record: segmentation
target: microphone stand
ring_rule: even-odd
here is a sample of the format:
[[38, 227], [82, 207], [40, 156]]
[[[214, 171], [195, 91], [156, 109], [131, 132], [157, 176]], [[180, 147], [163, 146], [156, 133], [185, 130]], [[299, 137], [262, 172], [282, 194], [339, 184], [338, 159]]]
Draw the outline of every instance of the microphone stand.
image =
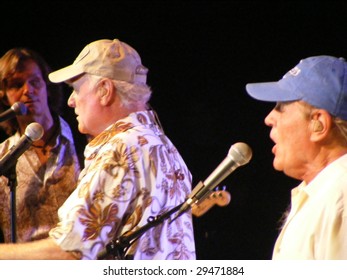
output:
[[143, 226], [130, 234], [124, 234], [112, 241], [106, 245], [106, 252], [104, 251], [98, 254], [98, 259], [105, 259], [109, 255], [113, 255], [115, 260], [124, 260], [125, 254], [133, 242], [135, 241], [143, 234], [148, 230], [158, 225], [163, 222], [167, 219], [174, 213], [180, 209], [183, 203], [168, 211], [156, 216], [150, 216], [147, 220], [148, 223]]
[[10, 167], [6, 174], [3, 175], [8, 178], [9, 182], [10, 194], [10, 200], [11, 220], [11, 241], [12, 243], [16, 243], [16, 190], [17, 186], [16, 171], [16, 164], [14, 164], [14, 165]]

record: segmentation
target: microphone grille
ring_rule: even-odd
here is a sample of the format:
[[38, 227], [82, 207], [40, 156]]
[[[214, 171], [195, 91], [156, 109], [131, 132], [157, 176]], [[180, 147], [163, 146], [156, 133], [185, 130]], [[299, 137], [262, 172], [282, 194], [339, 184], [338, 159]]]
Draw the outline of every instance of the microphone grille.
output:
[[252, 157], [252, 151], [250, 147], [246, 144], [241, 142], [238, 142], [231, 146], [228, 155], [232, 157], [236, 163], [240, 165], [240, 166], [248, 163]]
[[40, 140], [44, 133], [44, 130], [42, 126], [38, 123], [37, 122], [33, 122], [28, 125], [25, 130], [25, 134], [31, 141], [35, 141]]
[[11, 107], [11, 108], [15, 113], [17, 115], [26, 115], [27, 113], [27, 108], [24, 103], [20, 102], [18, 102], [14, 103]]

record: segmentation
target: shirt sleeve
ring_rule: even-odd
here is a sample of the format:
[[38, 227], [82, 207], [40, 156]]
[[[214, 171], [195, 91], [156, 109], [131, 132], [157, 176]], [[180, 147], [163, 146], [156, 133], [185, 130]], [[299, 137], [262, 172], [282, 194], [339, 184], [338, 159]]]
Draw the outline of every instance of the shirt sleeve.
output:
[[137, 148], [133, 146], [128, 147], [123, 143], [119, 143], [111, 148], [105, 149], [102, 153], [98, 153], [91, 164], [81, 177], [78, 186], [74, 192], [60, 209], [59, 212], [60, 222], [57, 227], [51, 230], [50, 234], [63, 249], [69, 251], [80, 251], [84, 259], [95, 259], [99, 251], [113, 238], [115, 233], [125, 219], [122, 218], [126, 211], [129, 211], [129, 206], [136, 192], [135, 182], [137, 177], [136, 163], [139, 157]]

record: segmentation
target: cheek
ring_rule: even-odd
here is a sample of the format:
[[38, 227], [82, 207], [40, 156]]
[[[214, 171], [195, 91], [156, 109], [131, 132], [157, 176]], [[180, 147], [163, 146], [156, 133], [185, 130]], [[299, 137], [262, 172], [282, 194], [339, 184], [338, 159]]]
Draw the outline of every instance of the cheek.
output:
[[305, 136], [298, 125], [293, 125], [295, 126], [288, 126], [284, 128], [278, 130], [278, 141], [280, 144], [281, 153], [286, 154], [286, 156], [290, 156], [291, 154], [296, 153], [298, 148], [301, 144], [303, 139]]
[[92, 100], [88, 100], [84, 98], [85, 99], [83, 99], [76, 101], [76, 110], [79, 116], [79, 119], [83, 124], [88, 126], [93, 124], [94, 123], [98, 120], [98, 116], [97, 107], [93, 105], [93, 101]]
[[41, 97], [39, 97], [43, 102], [48, 103], [48, 93], [46, 89], [47, 88], [44, 88], [39, 91], [39, 96]]
[[12, 105], [17, 102], [20, 101], [21, 95], [20, 93], [15, 93], [11, 92], [11, 94], [7, 94], [7, 98], [9, 105]]
[[275, 153], [275, 161], [278, 165], [282, 165], [286, 158], [287, 157], [293, 152], [294, 146], [296, 143], [295, 131], [295, 127], [282, 124], [279, 125], [275, 127], [277, 128], [273, 131], [273, 136], [276, 144]]
[[275, 163], [276, 161], [278, 169], [286, 170], [290, 170], [296, 166], [302, 164], [305, 160], [305, 155], [307, 151], [307, 145], [309, 141], [307, 129], [300, 125], [286, 127], [286, 129], [278, 132], [278, 142]]
[[92, 103], [92, 100], [87, 100], [85, 97], [77, 102], [76, 103], [76, 108], [78, 108], [79, 115], [80, 114], [81, 114], [85, 116], [96, 117], [94, 112], [95, 110], [95, 108]]

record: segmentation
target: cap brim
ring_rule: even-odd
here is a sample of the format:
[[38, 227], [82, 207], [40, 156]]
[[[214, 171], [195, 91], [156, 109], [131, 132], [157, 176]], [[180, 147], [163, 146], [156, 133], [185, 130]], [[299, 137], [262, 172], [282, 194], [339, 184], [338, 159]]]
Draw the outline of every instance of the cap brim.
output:
[[293, 92], [283, 88], [280, 84], [279, 82], [267, 82], [265, 83], [250, 83], [246, 85], [246, 90], [250, 96], [258, 100], [272, 102], [281, 102], [298, 100], [299, 98], [293, 94]]
[[53, 72], [48, 75], [50, 81], [54, 83], [56, 83], [65, 82], [81, 74], [85, 72], [84, 71], [82, 68], [75, 65], [71, 65], [58, 70]]

